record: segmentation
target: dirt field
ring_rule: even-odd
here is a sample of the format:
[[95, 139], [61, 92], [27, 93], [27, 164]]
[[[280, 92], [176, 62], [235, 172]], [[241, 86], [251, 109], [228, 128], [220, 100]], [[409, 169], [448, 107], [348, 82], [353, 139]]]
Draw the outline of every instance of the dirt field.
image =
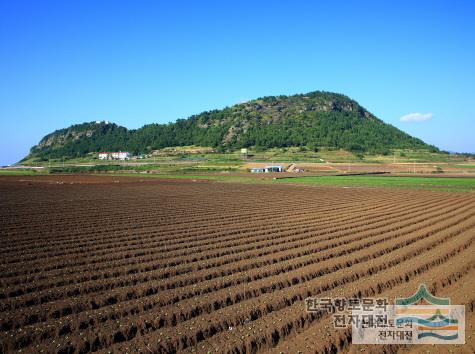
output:
[[[394, 353], [475, 353], [475, 347], [475, 195], [469, 194], [406, 190], [238, 184], [201, 181], [104, 177], [47, 176], [43, 177], [0, 177], [0, 353], [20, 352], [33, 353], [165, 353], [170, 352], [227, 353], [278, 352], [291, 353], [355, 352]], [[326, 297], [381, 296], [392, 298], [412, 295], [423, 281], [436, 296], [450, 297], [453, 304], [466, 304], [466, 344], [462, 346], [381, 347], [351, 345], [351, 330], [334, 329], [329, 316], [305, 312], [304, 301], [308, 296]]]

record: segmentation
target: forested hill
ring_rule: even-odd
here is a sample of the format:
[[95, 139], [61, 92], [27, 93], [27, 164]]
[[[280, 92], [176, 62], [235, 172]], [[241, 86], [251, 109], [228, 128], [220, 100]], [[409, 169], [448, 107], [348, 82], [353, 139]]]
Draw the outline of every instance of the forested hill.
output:
[[129, 151], [136, 154], [166, 147], [192, 145], [217, 147], [219, 150], [253, 146], [263, 148], [298, 146], [340, 148], [352, 151], [380, 153], [395, 148], [425, 148], [433, 150], [437, 149], [380, 120], [353, 100], [344, 95], [319, 91], [306, 94], [287, 96], [268, 96], [218, 110], [207, 111], [169, 124], [151, 124], [135, 130], [130, 130], [112, 123], [102, 122], [85, 123], [58, 130], [44, 137], [31, 151], [29, 157], [46, 158], [71, 157], [82, 156], [90, 152], [109, 151]]

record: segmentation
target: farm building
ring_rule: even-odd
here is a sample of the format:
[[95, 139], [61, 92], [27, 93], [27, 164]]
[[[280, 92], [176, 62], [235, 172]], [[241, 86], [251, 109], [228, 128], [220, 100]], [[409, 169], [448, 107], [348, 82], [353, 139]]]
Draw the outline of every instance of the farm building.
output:
[[283, 167], [279, 165], [275, 165], [277, 166], [266, 166], [262, 168], [251, 168], [250, 171], [252, 173], [263, 173], [280, 172], [284, 172]]
[[130, 153], [128, 152], [101, 152], [98, 154], [98, 158], [101, 160], [126, 160], [130, 159]]
[[283, 167], [279, 165], [275, 165], [277, 166], [268, 166], [264, 167], [264, 172], [268, 173], [271, 172], [283, 172]]

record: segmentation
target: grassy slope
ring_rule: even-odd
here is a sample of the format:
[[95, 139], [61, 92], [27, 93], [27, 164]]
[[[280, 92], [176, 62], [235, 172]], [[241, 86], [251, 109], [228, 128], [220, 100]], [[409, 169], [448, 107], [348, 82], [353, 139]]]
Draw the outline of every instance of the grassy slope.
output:
[[[398, 150], [387, 156], [379, 155], [372, 155], [358, 156], [350, 152], [338, 150], [321, 149], [317, 152], [297, 148], [277, 149], [271, 149], [264, 151], [257, 151], [249, 150], [249, 160], [241, 160], [240, 151], [225, 153], [213, 153], [211, 148], [190, 146], [186, 147], [168, 148], [156, 151], [153, 156], [143, 160], [138, 160], [121, 163], [117, 161], [100, 161], [93, 157], [62, 161], [50, 161], [33, 164], [47, 167], [65, 167], [64, 172], [77, 173], [75, 172], [91, 173], [95, 170], [114, 172], [115, 175], [123, 175], [145, 177], [190, 179], [200, 179], [252, 183], [288, 183], [350, 187], [380, 187], [430, 189], [457, 191], [475, 191], [475, 179], [463, 178], [440, 178], [433, 176], [424, 177], [364, 176], [348, 176], [296, 177], [291, 179], [273, 180], [268, 176], [256, 175], [229, 175], [219, 172], [245, 172], [242, 168], [243, 164], [249, 162], [283, 163], [300, 162], [324, 163], [328, 161], [339, 163], [349, 162], [354, 163], [379, 164], [423, 162], [434, 164], [442, 164], [444, 169], [448, 167], [461, 168], [468, 170], [475, 168], [475, 164], [461, 156], [453, 156], [441, 153], [431, 153], [427, 151]], [[18, 170], [0, 170], [0, 175], [33, 175], [44, 174], [48, 172], [48, 168], [44, 171]], [[149, 174], [132, 172], [153, 172]], [[123, 163], [124, 168], [116, 166]], [[67, 166], [83, 166], [71, 168]]]
[[[265, 162], [269, 161], [280, 162], [321, 162], [321, 160], [333, 162], [356, 162], [379, 163], [392, 163], [394, 160], [399, 163], [420, 162], [463, 162], [464, 158], [441, 153], [434, 153], [424, 150], [396, 150], [392, 153], [388, 155], [360, 155], [342, 150], [336, 150], [321, 148], [316, 152], [292, 147], [290, 148], [275, 148], [262, 151], [257, 151], [249, 149], [250, 160], [257, 162], [261, 161]], [[239, 149], [233, 152], [223, 153], [217, 153], [211, 152], [212, 148], [189, 146], [185, 147], [168, 148], [155, 151], [154, 156], [141, 160], [137, 160], [137, 162], [156, 162], [158, 163], [176, 161], [194, 161], [199, 162], [206, 161], [212, 163], [223, 163], [242, 164]], [[115, 161], [99, 161], [94, 153], [87, 157], [63, 160], [59, 159], [54, 159], [40, 162], [36, 159], [23, 160], [22, 164], [27, 165], [39, 165], [43, 166], [54, 165], [61, 165], [89, 163], [111, 164], [118, 163]]]

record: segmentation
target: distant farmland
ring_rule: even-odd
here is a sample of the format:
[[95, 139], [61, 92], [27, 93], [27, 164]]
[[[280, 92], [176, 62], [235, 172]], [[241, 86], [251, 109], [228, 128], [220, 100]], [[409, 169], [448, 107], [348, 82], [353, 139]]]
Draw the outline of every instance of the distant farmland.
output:
[[[304, 302], [306, 297], [410, 296], [422, 282], [436, 295], [450, 297], [454, 304], [466, 304], [467, 345], [454, 347], [459, 352], [474, 352], [475, 259], [475, 195], [471, 193], [414, 190], [393, 188], [349, 188], [277, 184], [251, 184], [129, 177], [53, 176], [0, 176], [0, 353], [20, 352], [69, 353], [163, 353], [184, 352], [211, 353], [296, 352], [379, 351], [383, 349], [351, 345], [351, 329], [334, 329], [329, 316], [306, 312]], [[384, 348], [389, 352], [427, 349], [423, 346], [412, 348]], [[431, 353], [446, 349], [430, 346]]]

